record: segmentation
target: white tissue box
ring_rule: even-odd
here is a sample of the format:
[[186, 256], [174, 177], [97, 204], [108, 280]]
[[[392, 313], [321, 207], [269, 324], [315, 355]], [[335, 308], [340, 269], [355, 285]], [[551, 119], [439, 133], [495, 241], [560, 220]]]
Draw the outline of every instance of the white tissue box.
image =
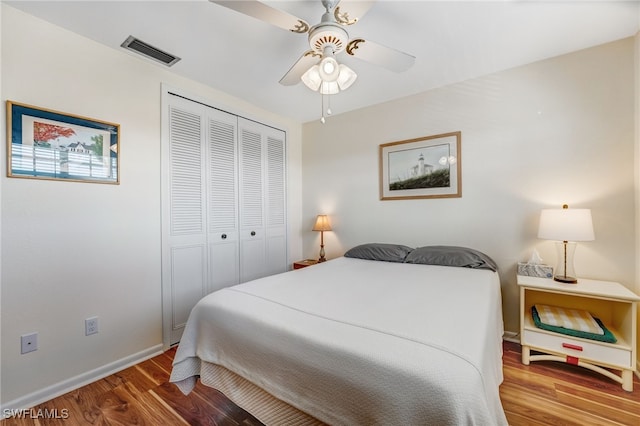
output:
[[545, 278], [553, 278], [553, 268], [550, 266], [542, 264], [534, 264], [519, 262], [517, 266], [517, 273], [518, 275], [538, 277]]

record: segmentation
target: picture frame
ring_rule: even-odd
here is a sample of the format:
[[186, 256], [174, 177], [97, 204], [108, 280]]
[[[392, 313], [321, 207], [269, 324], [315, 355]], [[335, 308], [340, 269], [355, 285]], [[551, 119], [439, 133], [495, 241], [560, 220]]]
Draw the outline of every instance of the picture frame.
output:
[[113, 184], [120, 184], [119, 149], [120, 125], [100, 120], [70, 114], [11, 101], [7, 101], [7, 177]]
[[461, 131], [452, 132], [387, 143], [379, 145], [379, 172], [380, 200], [420, 199], [435, 198], [453, 198], [462, 196], [461, 167]]

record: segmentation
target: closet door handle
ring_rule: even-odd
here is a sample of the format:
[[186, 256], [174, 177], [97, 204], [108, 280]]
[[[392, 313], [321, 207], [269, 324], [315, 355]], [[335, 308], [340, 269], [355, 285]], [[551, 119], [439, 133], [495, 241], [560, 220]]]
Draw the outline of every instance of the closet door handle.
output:
[[223, 240], [227, 238], [227, 234], [222, 234], [221, 236], [221, 240], [222, 238]]
[[255, 231], [251, 231], [250, 235], [253, 236], [257, 235], [256, 234], [256, 232]]

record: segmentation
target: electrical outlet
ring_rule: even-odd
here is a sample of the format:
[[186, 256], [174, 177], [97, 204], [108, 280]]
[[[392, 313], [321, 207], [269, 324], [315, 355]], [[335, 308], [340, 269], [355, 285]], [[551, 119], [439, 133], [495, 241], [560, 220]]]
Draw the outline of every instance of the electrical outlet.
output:
[[85, 335], [87, 336], [98, 333], [98, 317], [93, 317], [85, 319]]
[[37, 332], [36, 332], [21, 336], [21, 354], [25, 354], [34, 351], [38, 350], [37, 341], [37, 336], [38, 336]]

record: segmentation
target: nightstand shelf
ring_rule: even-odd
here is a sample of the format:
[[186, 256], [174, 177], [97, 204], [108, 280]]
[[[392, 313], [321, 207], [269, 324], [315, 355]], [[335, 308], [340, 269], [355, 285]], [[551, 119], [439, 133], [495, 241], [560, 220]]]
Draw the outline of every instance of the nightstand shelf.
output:
[[[582, 279], [576, 284], [565, 284], [549, 279], [518, 275], [517, 280], [520, 290], [520, 336], [522, 348], [522, 363], [528, 365], [531, 361], [548, 360], [561, 361], [590, 369], [606, 376], [622, 384], [623, 390], [632, 391], [633, 383], [633, 373], [636, 367], [636, 321], [638, 296], [620, 284], [614, 282]], [[536, 304], [542, 304], [586, 310], [601, 320], [616, 337], [617, 343], [608, 343], [576, 337], [544, 330], [536, 327], [531, 316], [531, 307]], [[530, 355], [531, 350], [544, 353], [541, 355]], [[608, 369], [621, 370], [620, 376]]]
[[307, 259], [303, 260], [297, 261], [293, 263], [293, 269], [300, 269], [305, 267], [314, 265], [318, 263], [318, 260], [314, 259]]

